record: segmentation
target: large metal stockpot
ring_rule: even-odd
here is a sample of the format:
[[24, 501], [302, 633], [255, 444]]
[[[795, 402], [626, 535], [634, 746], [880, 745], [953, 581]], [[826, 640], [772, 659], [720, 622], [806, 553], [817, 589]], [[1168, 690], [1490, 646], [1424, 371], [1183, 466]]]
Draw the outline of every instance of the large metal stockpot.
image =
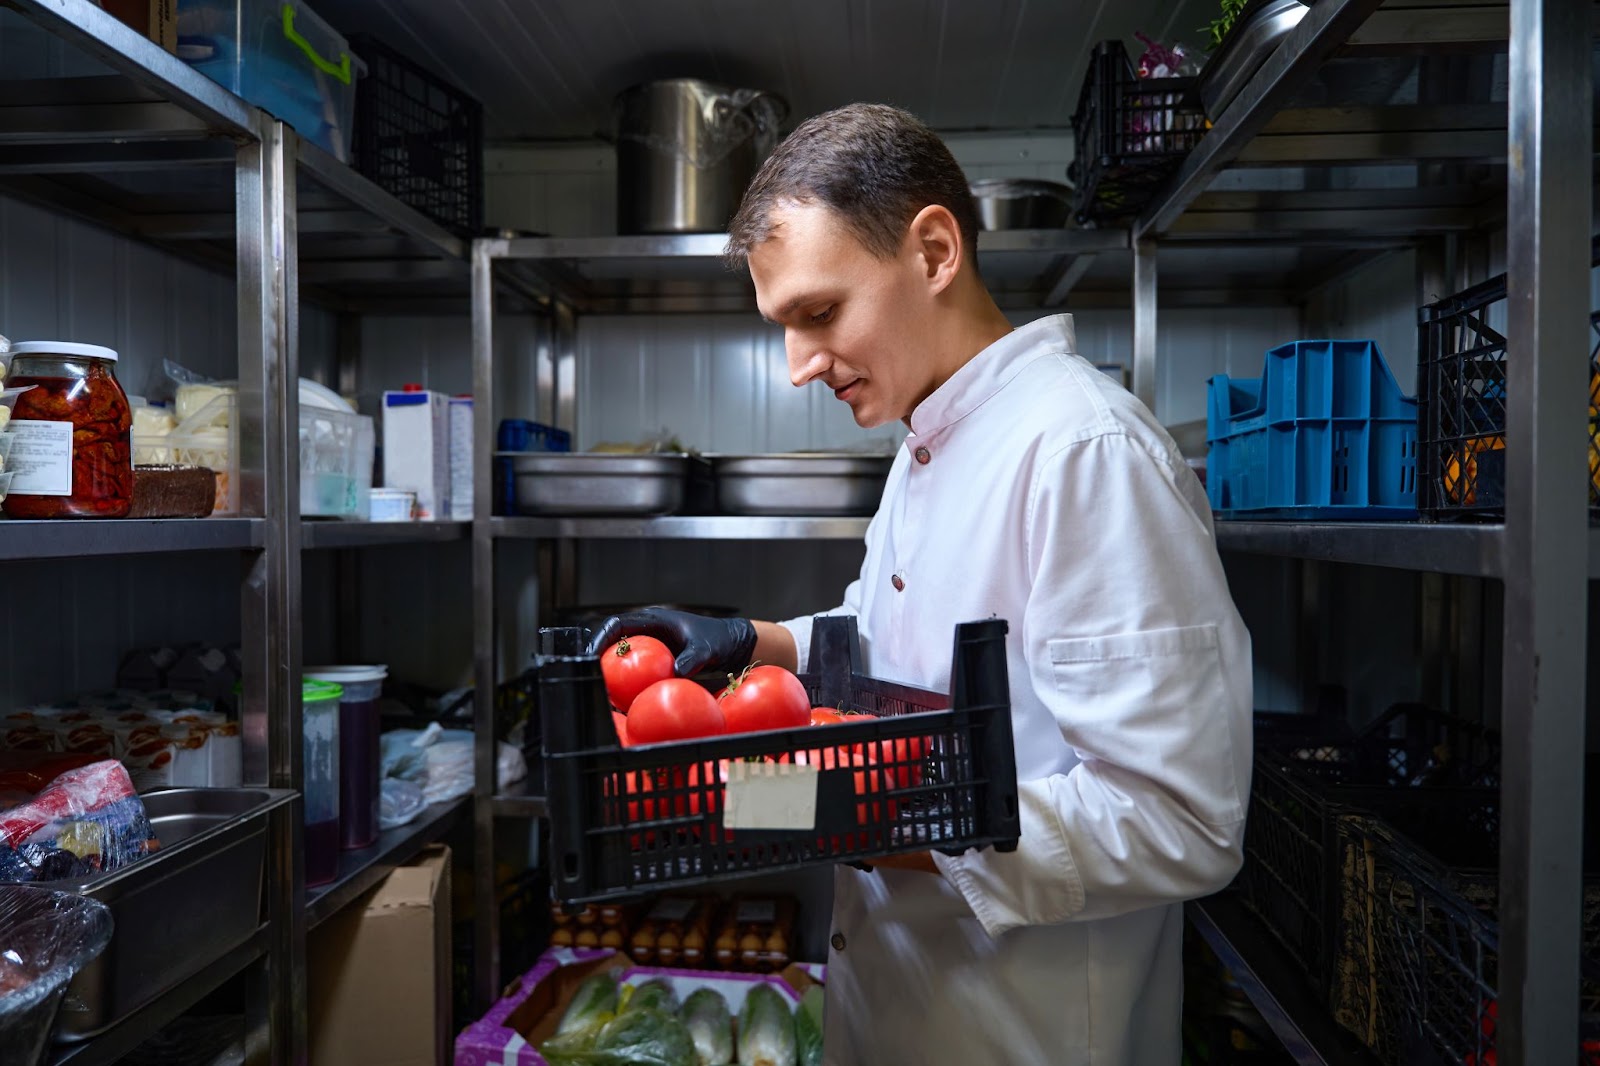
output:
[[776, 144], [779, 126], [787, 114], [787, 104], [777, 96], [757, 90], [732, 88], [694, 79], [675, 79], [645, 83], [624, 91], [616, 98], [619, 233], [628, 234], [723, 232], [757, 168]]

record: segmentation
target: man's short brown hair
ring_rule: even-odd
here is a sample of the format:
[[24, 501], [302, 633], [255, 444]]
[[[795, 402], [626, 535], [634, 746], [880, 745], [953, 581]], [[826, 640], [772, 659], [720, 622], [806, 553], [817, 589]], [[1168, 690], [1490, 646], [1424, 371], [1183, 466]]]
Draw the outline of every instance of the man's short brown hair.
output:
[[754, 177], [731, 224], [726, 256], [731, 265], [743, 265], [752, 249], [772, 236], [771, 210], [783, 202], [820, 203], [836, 212], [868, 251], [884, 260], [897, 254], [910, 223], [923, 208], [937, 204], [953, 213], [969, 255], [975, 257], [978, 222], [967, 179], [942, 139], [912, 114], [887, 105], [857, 103], [810, 118], [797, 127], [774, 151]]

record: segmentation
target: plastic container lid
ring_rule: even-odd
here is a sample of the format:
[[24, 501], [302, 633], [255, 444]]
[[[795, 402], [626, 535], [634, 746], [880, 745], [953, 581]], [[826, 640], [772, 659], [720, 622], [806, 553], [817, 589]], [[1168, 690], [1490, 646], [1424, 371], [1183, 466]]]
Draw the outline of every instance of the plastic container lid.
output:
[[335, 683], [334, 687], [347, 683], [368, 683], [383, 681], [387, 675], [387, 665], [331, 665], [305, 668], [304, 674], [309, 681]]
[[340, 700], [343, 694], [343, 687], [337, 683], [333, 683], [321, 678], [313, 678], [308, 675], [302, 682], [302, 701], [304, 705]]
[[69, 342], [45, 341], [14, 342], [9, 353], [12, 357], [36, 354], [48, 354], [87, 357], [116, 362], [119, 357], [115, 350], [102, 346]]

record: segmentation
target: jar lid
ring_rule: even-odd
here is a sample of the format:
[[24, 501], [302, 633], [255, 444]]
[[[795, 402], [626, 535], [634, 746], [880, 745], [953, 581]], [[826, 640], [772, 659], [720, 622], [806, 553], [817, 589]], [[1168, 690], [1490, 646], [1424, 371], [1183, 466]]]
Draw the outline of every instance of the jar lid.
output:
[[302, 704], [308, 704], [340, 700], [344, 692], [341, 685], [305, 678], [302, 684]]
[[44, 341], [13, 342], [9, 353], [12, 357], [36, 354], [47, 354], [86, 357], [116, 362], [119, 357], [115, 350], [102, 346], [70, 342]]
[[338, 683], [357, 683], [383, 681], [387, 675], [386, 665], [331, 665], [305, 668], [304, 673], [308, 681]]

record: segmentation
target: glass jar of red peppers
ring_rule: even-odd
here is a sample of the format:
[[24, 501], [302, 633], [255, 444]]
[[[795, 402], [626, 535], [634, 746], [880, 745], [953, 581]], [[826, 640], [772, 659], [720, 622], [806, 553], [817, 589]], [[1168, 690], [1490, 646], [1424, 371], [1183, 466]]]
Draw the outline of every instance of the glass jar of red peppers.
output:
[[13, 345], [7, 387], [29, 387], [16, 400], [10, 427], [15, 435], [9, 464], [14, 476], [3, 510], [14, 519], [41, 519], [127, 516], [132, 506], [131, 409], [125, 393], [115, 376], [116, 352], [100, 346], [61, 342], [25, 342]]

